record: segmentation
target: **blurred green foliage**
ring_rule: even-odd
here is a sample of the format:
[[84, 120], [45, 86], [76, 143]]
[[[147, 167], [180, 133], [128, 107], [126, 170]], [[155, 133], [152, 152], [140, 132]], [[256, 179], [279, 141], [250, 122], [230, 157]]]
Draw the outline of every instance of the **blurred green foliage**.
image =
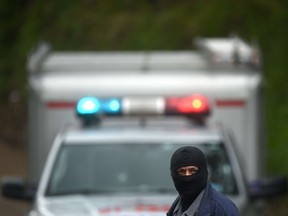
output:
[[223, 36], [228, 36], [232, 33], [236, 33], [248, 41], [258, 41], [262, 51], [264, 66], [264, 74], [266, 82], [265, 91], [265, 99], [268, 145], [268, 170], [271, 174], [278, 173], [288, 174], [288, 122], [288, 101], [287, 74], [288, 62], [285, 57], [288, 52], [288, 45], [286, 41], [288, 37], [288, 1], [274, 0], [267, 1], [259, 0], [237, 0], [233, 1], [227, 0], [180, 0], [176, 1], [168, 0], [90, 0], [75, 1], [71, 0], [44, 0], [40, 1], [32, 0], [0, 0], [0, 98], [3, 104], [7, 100], [11, 90], [16, 89], [20, 91], [22, 98], [26, 98], [26, 57], [30, 50], [40, 41], [47, 41], [51, 43], [54, 49], [65, 50], [163, 50], [192, 49], [192, 40], [197, 36], [212, 37]]

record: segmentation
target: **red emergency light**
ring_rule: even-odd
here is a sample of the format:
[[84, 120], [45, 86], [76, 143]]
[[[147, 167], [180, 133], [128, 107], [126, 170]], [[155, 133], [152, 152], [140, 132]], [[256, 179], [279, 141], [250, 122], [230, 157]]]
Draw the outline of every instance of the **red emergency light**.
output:
[[167, 114], [179, 115], [183, 114], [184, 115], [196, 115], [194, 116], [201, 115], [207, 115], [210, 113], [210, 109], [209, 104], [207, 98], [202, 95], [198, 94], [194, 94], [191, 96], [178, 98], [180, 97], [167, 98], [165, 104], [165, 109]]

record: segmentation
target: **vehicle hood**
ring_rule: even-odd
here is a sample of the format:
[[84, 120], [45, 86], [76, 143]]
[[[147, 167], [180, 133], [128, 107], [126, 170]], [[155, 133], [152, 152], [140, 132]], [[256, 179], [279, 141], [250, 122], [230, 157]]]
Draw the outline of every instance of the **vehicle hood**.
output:
[[58, 198], [47, 198], [40, 200], [36, 204], [36, 208], [40, 215], [46, 216], [85, 216], [112, 216], [117, 215], [134, 216], [149, 215], [154, 216], [161, 215], [161, 216], [165, 215], [177, 195], [154, 195], [132, 196], [67, 196]]

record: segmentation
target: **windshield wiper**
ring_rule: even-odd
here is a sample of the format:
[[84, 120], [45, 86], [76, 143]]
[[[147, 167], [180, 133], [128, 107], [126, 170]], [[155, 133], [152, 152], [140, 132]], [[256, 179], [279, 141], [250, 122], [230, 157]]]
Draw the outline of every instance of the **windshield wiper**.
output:
[[63, 191], [59, 191], [51, 193], [47, 193], [47, 196], [55, 196], [74, 195], [85, 195], [102, 194], [106, 194], [133, 193], [157, 193], [164, 194], [171, 193], [175, 193], [175, 190], [171, 188], [149, 187], [134, 187], [132, 188], [128, 188], [119, 190], [115, 189], [87, 189]]
[[153, 187], [149, 186], [151, 187], [147, 186], [143, 187], [144, 186], [139, 186], [141, 187], [134, 188], [133, 191], [137, 192], [146, 193], [144, 192], [149, 193], [175, 193], [175, 189], [162, 187]]
[[59, 191], [51, 193], [47, 193], [47, 196], [54, 196], [71, 195], [85, 195], [98, 194], [115, 193], [115, 191], [110, 189], [111, 190], [107, 189], [83, 189], [79, 190], [75, 190], [63, 191]]

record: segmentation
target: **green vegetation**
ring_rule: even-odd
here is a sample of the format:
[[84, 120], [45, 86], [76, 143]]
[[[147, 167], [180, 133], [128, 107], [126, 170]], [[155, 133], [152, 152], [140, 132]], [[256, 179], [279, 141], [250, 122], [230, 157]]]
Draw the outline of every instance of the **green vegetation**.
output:
[[264, 75], [266, 80], [265, 97], [268, 143], [268, 170], [270, 174], [279, 173], [288, 174], [288, 122], [288, 90], [286, 86], [288, 62], [286, 58], [288, 51], [288, 27], [287, 1], [238, 0], [234, 1], [226, 0], [196, 0], [192, 1], [184, 0], [173, 1], [169, 0], [96, 0], [71, 1], [66, 0], [52, 1], [44, 0], [40, 1], [26, 0], [0, 0], [0, 42], [1, 46], [0, 53], [0, 93], [2, 104], [8, 101], [9, 92], [14, 89], [19, 90], [25, 102], [26, 74], [25, 63], [27, 54], [39, 41], [49, 41], [55, 49], [64, 50], [149, 50], [156, 49], [161, 50], [192, 49], [192, 39], [198, 36], [228, 36], [234, 32], [249, 41], [257, 40], [263, 53]]

